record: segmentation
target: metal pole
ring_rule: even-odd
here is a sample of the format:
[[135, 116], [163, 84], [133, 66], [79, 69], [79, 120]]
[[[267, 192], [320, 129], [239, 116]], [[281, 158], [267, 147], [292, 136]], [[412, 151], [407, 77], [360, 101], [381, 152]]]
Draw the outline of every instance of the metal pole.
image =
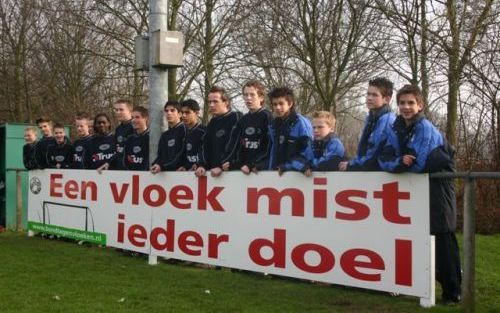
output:
[[[152, 45], [153, 40], [149, 40], [149, 96], [150, 100], [149, 107], [150, 135], [150, 155], [150, 163], [156, 158], [158, 144], [163, 128], [163, 107], [168, 99], [168, 73], [166, 69], [158, 67], [152, 67], [153, 61], [153, 52], [155, 48]], [[168, 0], [150, 0], [149, 29], [149, 38], [152, 38], [152, 31], [160, 30], [163, 31], [167, 31], [168, 19]]]
[[463, 289], [462, 293], [463, 297], [463, 305], [465, 312], [471, 313], [475, 311], [475, 182], [474, 178], [468, 177], [465, 179], [464, 194], [464, 235], [463, 239], [464, 249], [464, 266]]
[[17, 209], [16, 214], [16, 230], [18, 231], [22, 229], [23, 227], [23, 222], [22, 218], [23, 214], [23, 210], [22, 191], [22, 181], [21, 172], [20, 170], [16, 170], [16, 197], [17, 195], [16, 204]]

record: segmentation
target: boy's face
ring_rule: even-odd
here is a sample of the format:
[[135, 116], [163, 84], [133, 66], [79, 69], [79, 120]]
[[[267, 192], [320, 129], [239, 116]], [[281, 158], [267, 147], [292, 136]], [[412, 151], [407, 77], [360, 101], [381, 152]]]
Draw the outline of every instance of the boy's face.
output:
[[75, 125], [78, 137], [84, 137], [89, 135], [89, 121], [86, 119], [79, 119], [75, 120]]
[[60, 144], [64, 142], [65, 135], [65, 131], [64, 128], [55, 128], [54, 131], [54, 137], [56, 141], [56, 142]]
[[123, 121], [127, 121], [131, 119], [131, 111], [127, 105], [128, 104], [122, 103], [115, 103], [113, 106], [114, 113], [117, 120], [121, 122]]
[[222, 115], [228, 112], [229, 110], [227, 101], [223, 101], [221, 95], [218, 91], [213, 93], [209, 93], [208, 98], [208, 108], [211, 115], [217, 116]]
[[180, 115], [178, 110], [173, 106], [166, 106], [164, 110], [164, 114], [165, 118], [169, 124], [177, 124], [180, 120]]
[[95, 126], [95, 130], [97, 133], [104, 134], [108, 133], [110, 130], [111, 125], [107, 118], [103, 116], [101, 116], [97, 118]]
[[41, 122], [43, 123], [39, 123], [38, 126], [43, 136], [48, 137], [52, 136], [52, 128], [49, 122]]
[[369, 86], [367, 92], [366, 100], [367, 108], [370, 110], [374, 110], [378, 109], [382, 107], [390, 102], [391, 97], [387, 96], [383, 96], [379, 88], [378, 88], [374, 86]]
[[333, 128], [329, 125], [328, 124], [324, 118], [313, 118], [312, 125], [313, 127], [314, 139], [319, 140], [321, 140], [328, 136], [333, 130]]
[[250, 86], [251, 87], [245, 87], [243, 91], [243, 96], [245, 103], [247, 107], [251, 112], [255, 112], [259, 110], [262, 106], [262, 104], [264, 101], [264, 97], [258, 94], [258, 90], [254, 87]]
[[423, 108], [423, 104], [421, 102], [417, 101], [416, 97], [412, 94], [404, 94], [399, 97], [398, 103], [398, 107], [400, 115], [406, 120], [404, 121], [409, 121], [413, 119]]
[[35, 142], [37, 138], [37, 136], [35, 132], [30, 130], [24, 132], [24, 139], [26, 144], [31, 144]]
[[294, 104], [290, 102], [284, 97], [276, 97], [278, 98], [273, 98], [271, 99], [273, 110], [274, 113], [276, 117], [282, 118], [288, 116], [293, 105]]
[[134, 130], [139, 131], [143, 131], [147, 129], [148, 119], [144, 117], [143, 117], [141, 113], [136, 111], [133, 111], [132, 114], [132, 125]]
[[188, 127], [192, 127], [193, 126], [197, 123], [198, 119], [198, 112], [196, 112], [192, 110], [188, 107], [181, 107], [181, 112], [180, 110], [182, 120]]

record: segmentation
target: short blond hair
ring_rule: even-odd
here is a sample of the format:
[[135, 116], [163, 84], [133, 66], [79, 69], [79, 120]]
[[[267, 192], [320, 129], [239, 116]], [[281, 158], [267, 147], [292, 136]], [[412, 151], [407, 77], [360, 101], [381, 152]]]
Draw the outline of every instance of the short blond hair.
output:
[[32, 126], [28, 126], [30, 127], [26, 127], [24, 130], [24, 132], [32, 132], [36, 134], [37, 132], [37, 128], [36, 128]]
[[315, 111], [312, 116], [313, 120], [315, 118], [319, 118], [324, 119], [327, 125], [334, 129], [336, 124], [336, 119], [334, 116], [334, 115], [327, 111]]

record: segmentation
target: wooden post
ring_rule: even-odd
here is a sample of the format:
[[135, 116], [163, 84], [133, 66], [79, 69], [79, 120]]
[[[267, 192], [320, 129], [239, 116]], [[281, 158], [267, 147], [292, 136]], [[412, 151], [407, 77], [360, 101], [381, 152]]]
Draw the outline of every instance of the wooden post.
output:
[[471, 313], [475, 311], [475, 208], [475, 180], [469, 176], [465, 179], [464, 196], [464, 226], [463, 249], [464, 269], [463, 286], [462, 291], [464, 312]]

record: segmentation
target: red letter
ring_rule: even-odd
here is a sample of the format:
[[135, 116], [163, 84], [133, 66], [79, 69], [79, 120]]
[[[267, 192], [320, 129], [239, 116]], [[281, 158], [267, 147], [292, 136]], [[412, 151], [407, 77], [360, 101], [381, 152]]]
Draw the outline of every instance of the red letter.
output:
[[131, 225], [128, 231], [128, 238], [131, 244], [138, 247], [144, 247], [145, 245], [145, 241], [139, 241], [135, 239], [147, 239], [147, 234], [146, 230], [142, 225], [138, 224], [134, 224], [132, 225]]
[[[203, 240], [202, 238], [197, 232], [193, 231], [185, 231], [180, 234], [178, 239], [178, 243], [180, 250], [189, 255], [197, 256], [201, 255], [201, 249], [194, 250], [189, 248], [189, 246], [202, 247], [203, 247]], [[189, 237], [191, 237], [194, 239], [190, 240], [189, 241]]]
[[374, 198], [382, 199], [383, 215], [386, 220], [393, 223], [400, 224], [410, 224], [411, 222], [410, 217], [404, 217], [399, 214], [399, 199], [407, 200], [410, 199], [410, 192], [398, 192], [398, 182], [392, 182], [394, 183], [383, 184], [383, 191], [374, 191]]
[[65, 195], [70, 199], [76, 199], [78, 196], [78, 184], [76, 181], [72, 180], [71, 180], [67, 182], [64, 187], [65, 191]]
[[207, 194], [207, 176], [198, 177], [198, 210], [207, 210], [207, 201], [209, 202], [214, 211], [220, 211], [224, 212], [225, 210], [216, 198], [225, 187], [213, 187], [211, 191]]
[[[285, 260], [286, 238], [286, 230], [282, 229], [274, 229], [274, 237], [273, 241], [266, 239], [256, 239], [251, 242], [248, 249], [250, 257], [255, 264], [262, 266], [267, 266], [274, 265], [279, 268], [285, 268]], [[268, 259], [263, 258], [261, 254], [261, 249], [266, 246], [270, 247], [272, 251], [272, 256]]]
[[62, 192], [56, 191], [56, 188], [60, 188], [63, 185], [55, 180], [60, 179], [64, 176], [61, 174], [51, 174], [50, 177], [50, 196], [55, 197], [61, 197], [63, 196]]
[[[335, 261], [332, 252], [325, 247], [317, 244], [307, 243], [296, 246], [292, 251], [291, 257], [294, 264], [300, 269], [306, 272], [313, 273], [324, 273], [330, 271], [334, 266]], [[305, 258], [305, 254], [309, 251], [315, 251], [320, 257], [320, 261], [318, 265], [313, 266], [306, 263]]]
[[[313, 203], [314, 211], [314, 217], [319, 217], [326, 218], [327, 216], [327, 191], [322, 189], [315, 189], [313, 192], [313, 199], [314, 205]], [[314, 178], [314, 185], [326, 185], [327, 183], [327, 178], [321, 178], [317, 177], [319, 178]]]
[[220, 235], [213, 234], [209, 234], [208, 239], [208, 257], [211, 258], [218, 258], [218, 252], [219, 244], [223, 242], [228, 242], [230, 237], [226, 234]]
[[125, 215], [123, 214], [118, 214], [118, 225], [117, 238], [117, 242], [122, 243], [123, 243], [124, 235], [124, 223], [121, 223], [121, 221], [125, 219]]
[[[166, 199], [166, 193], [162, 186], [155, 184], [151, 184], [153, 185], [149, 185], [144, 189], [143, 194], [144, 202], [148, 205], [153, 207], [157, 207], [162, 205], [165, 203]], [[158, 198], [156, 201], [152, 200], [151, 195], [151, 193], [155, 190], [158, 194]]]
[[[352, 249], [343, 253], [340, 262], [341, 266], [345, 273], [352, 277], [360, 280], [369, 281], [380, 281], [381, 275], [379, 274], [369, 274], [361, 272], [357, 269], [359, 267], [371, 269], [381, 270], [385, 270], [385, 265], [382, 258], [376, 253], [370, 250], [364, 249]], [[362, 256], [367, 257], [370, 261], [356, 261], [357, 256]]]
[[138, 205], [139, 201], [139, 175], [133, 175], [132, 178], [132, 204]]
[[[159, 250], [165, 250], [170, 252], [174, 252], [174, 244], [175, 224], [175, 220], [171, 220], [167, 219], [165, 229], [158, 227], [153, 228], [150, 235], [150, 239], [151, 245], [154, 249]], [[160, 234], [165, 235], [165, 243], [161, 244], [159, 243], [158, 238]]]
[[408, 240], [395, 240], [395, 266], [396, 270], [395, 277], [395, 283], [399, 285], [412, 286], [412, 242]]
[[110, 183], [113, 199], [114, 199], [115, 203], [123, 203], [124, 199], [125, 196], [128, 189], [129, 184], [128, 183], [122, 184], [122, 186], [120, 191], [118, 194], [116, 183]]
[[338, 193], [335, 198], [336, 203], [341, 206], [347, 208], [351, 209], [355, 212], [352, 213], [336, 212], [335, 216], [337, 219], [348, 220], [362, 220], [368, 217], [370, 213], [370, 208], [362, 203], [350, 200], [350, 197], [358, 197], [366, 199], [367, 195], [367, 192], [360, 190], [345, 190]]
[[180, 185], [172, 188], [169, 194], [170, 202], [174, 207], [181, 209], [190, 209], [191, 207], [191, 202], [182, 203], [178, 200], [193, 200], [193, 193], [190, 187], [184, 185]]
[[95, 182], [92, 181], [88, 182], [84, 181], [82, 182], [81, 191], [81, 196], [82, 200], [86, 200], [87, 198], [87, 189], [90, 188], [91, 194], [91, 200], [93, 201], [97, 201], [97, 186]]
[[274, 188], [263, 188], [259, 190], [256, 188], [247, 188], [247, 213], [251, 213], [258, 214], [258, 201], [261, 196], [267, 196], [269, 201], [269, 215], [281, 215], [281, 201], [285, 196], [289, 197], [292, 203], [292, 216], [304, 216], [304, 197], [303, 193], [299, 189], [293, 188], [285, 188], [281, 192]]

